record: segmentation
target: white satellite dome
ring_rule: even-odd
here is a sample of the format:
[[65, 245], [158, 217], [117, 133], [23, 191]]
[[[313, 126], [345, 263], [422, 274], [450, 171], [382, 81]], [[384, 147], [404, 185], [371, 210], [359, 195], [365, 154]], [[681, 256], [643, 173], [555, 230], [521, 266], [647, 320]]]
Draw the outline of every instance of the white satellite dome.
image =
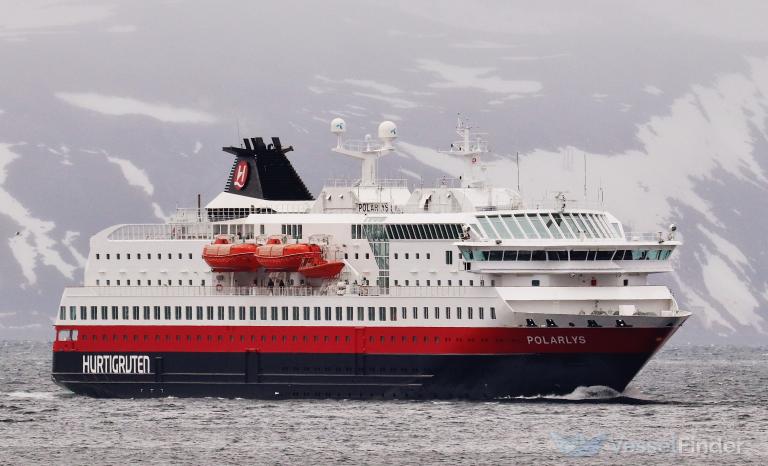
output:
[[346, 125], [345, 121], [341, 118], [336, 117], [332, 120], [330, 126], [331, 124], [331, 132], [335, 134], [342, 133], [346, 132]]
[[378, 131], [378, 137], [383, 140], [387, 141], [391, 141], [397, 138], [397, 127], [395, 123], [391, 121], [385, 121], [379, 124]]

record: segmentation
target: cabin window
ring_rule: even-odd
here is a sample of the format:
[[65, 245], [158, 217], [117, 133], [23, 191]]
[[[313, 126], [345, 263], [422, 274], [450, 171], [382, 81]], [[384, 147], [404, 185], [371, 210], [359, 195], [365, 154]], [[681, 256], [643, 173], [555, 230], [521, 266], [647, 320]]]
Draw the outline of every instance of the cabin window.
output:
[[143, 309], [143, 319], [146, 320], [150, 320], [151, 318], [151, 310], [150, 306], [144, 306]]
[[343, 308], [341, 307], [336, 307], [335, 310], [335, 316], [337, 321], [339, 321], [343, 320]]
[[292, 309], [292, 318], [295, 322], [296, 321], [300, 320], [300, 309], [298, 306], [294, 306]]
[[362, 321], [363, 321], [365, 316], [364, 313], [365, 310], [364, 307], [358, 307], [357, 310], [357, 320]]
[[108, 307], [106, 306], [101, 306], [101, 319], [104, 320], [108, 320]]
[[375, 321], [375, 307], [369, 307], [368, 310], [368, 320], [371, 321]]
[[325, 307], [324, 312], [324, 316], [326, 321], [328, 321], [332, 320], [332, 308], [330, 307]]
[[534, 279], [533, 281], [532, 279], [531, 286], [537, 287], [540, 286], [540, 280], [538, 279]]
[[303, 320], [310, 320], [310, 307], [303, 307]]
[[351, 321], [353, 320], [354, 316], [354, 308], [352, 307], [347, 307], [346, 310], [346, 320]]
[[483, 307], [479, 307], [478, 310], [478, 318], [480, 319], [484, 319], [484, 309]]
[[386, 321], [386, 307], [380, 307], [379, 310], [379, 320], [382, 321]]
[[412, 310], [412, 318], [414, 319], [418, 319], [418, 309], [417, 307], [413, 307]]
[[316, 321], [320, 321], [321, 319], [321, 308], [319, 307], [314, 307], [314, 320]]
[[225, 314], [225, 307], [223, 306], [218, 306], [217, 309], [217, 319], [220, 320], [224, 320]]
[[405, 260], [408, 260], [409, 258], [409, 253], [406, 252], [405, 255]]
[[260, 320], [264, 321], [267, 320], [267, 307], [265, 306], [261, 306], [260, 309]]
[[281, 316], [282, 320], [287, 321], [289, 317], [289, 309], [287, 306], [283, 306], [282, 308], [281, 306]]
[[445, 310], [445, 318], [447, 319], [451, 319], [451, 309], [450, 307], [446, 307]]
[[129, 306], [123, 306], [122, 309], [122, 319], [125, 320], [129, 320], [130, 316]]
[[203, 308], [202, 306], [197, 306], [196, 309], [196, 319], [199, 320], [203, 320], [204, 315]]
[[175, 314], [175, 320], [181, 320], [182, 318], [182, 307], [180, 306], [175, 306], [174, 312]]
[[254, 306], [250, 306], [249, 309], [249, 320], [254, 321], [257, 319], [257, 308]]
[[456, 310], [456, 317], [457, 319], [461, 319], [462, 317], [462, 309], [461, 307], [457, 307]]
[[245, 320], [246, 316], [246, 310], [245, 306], [240, 306], [238, 309], [238, 316], [240, 321]]
[[98, 318], [98, 307], [96, 306], [91, 306], [90, 311], [90, 318], [93, 320], [97, 320]]
[[623, 282], [623, 286], [627, 286], [629, 285], [629, 281], [628, 279], [624, 279]]
[[274, 306], [273, 305], [270, 309], [270, 320], [274, 321], [278, 320], [278, 307]]
[[423, 317], [424, 319], [428, 319], [429, 317], [429, 309], [428, 307], [424, 307], [423, 310]]

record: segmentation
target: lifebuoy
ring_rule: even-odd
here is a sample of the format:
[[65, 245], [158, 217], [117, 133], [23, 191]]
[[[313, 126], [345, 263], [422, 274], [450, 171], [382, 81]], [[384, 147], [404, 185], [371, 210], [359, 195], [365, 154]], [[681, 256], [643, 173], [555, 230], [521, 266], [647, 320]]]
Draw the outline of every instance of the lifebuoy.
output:
[[216, 285], [216, 290], [217, 292], [221, 292], [223, 289], [223, 285], [219, 283], [219, 284]]
[[475, 156], [474, 158], [473, 156], [472, 161], [473, 164], [477, 162], [477, 158]]

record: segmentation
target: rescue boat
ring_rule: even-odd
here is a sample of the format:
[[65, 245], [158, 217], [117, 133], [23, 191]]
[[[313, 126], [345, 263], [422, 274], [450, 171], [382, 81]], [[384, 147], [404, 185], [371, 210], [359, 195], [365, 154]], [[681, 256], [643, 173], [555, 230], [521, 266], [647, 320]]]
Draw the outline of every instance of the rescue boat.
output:
[[287, 271], [294, 272], [299, 271], [300, 266], [305, 263], [317, 263], [322, 260], [322, 252], [319, 245], [302, 243], [292, 244], [283, 244], [280, 238], [269, 238], [266, 245], [259, 246], [255, 255], [261, 266], [270, 271]]
[[257, 252], [258, 246], [252, 243], [232, 243], [230, 239], [227, 235], [217, 235], [213, 244], [204, 245], [202, 257], [207, 264], [211, 267], [212, 271], [221, 272], [255, 271], [261, 266], [255, 253]]
[[338, 261], [328, 261], [321, 259], [318, 261], [308, 261], [304, 263], [298, 268], [298, 272], [302, 274], [307, 278], [321, 278], [326, 279], [335, 277], [343, 270], [345, 263]]

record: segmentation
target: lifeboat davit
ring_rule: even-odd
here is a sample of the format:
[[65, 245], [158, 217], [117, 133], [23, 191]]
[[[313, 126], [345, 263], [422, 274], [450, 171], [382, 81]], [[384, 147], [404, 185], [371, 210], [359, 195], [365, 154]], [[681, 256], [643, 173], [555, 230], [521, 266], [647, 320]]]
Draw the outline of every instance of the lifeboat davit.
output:
[[218, 272], [256, 271], [260, 266], [256, 253], [258, 248], [257, 245], [250, 243], [240, 243], [234, 244], [225, 236], [221, 235], [216, 237], [214, 243], [204, 246], [202, 257], [212, 270]]
[[315, 244], [282, 244], [271, 238], [265, 246], [259, 246], [256, 256], [261, 266], [271, 271], [286, 271], [297, 272], [302, 264], [309, 262], [315, 263], [322, 261], [322, 252], [320, 246]]
[[337, 261], [329, 261], [321, 260], [318, 262], [311, 262], [305, 263], [298, 268], [298, 272], [302, 273], [307, 278], [322, 278], [327, 279], [335, 277], [339, 274], [344, 267], [345, 263]]

